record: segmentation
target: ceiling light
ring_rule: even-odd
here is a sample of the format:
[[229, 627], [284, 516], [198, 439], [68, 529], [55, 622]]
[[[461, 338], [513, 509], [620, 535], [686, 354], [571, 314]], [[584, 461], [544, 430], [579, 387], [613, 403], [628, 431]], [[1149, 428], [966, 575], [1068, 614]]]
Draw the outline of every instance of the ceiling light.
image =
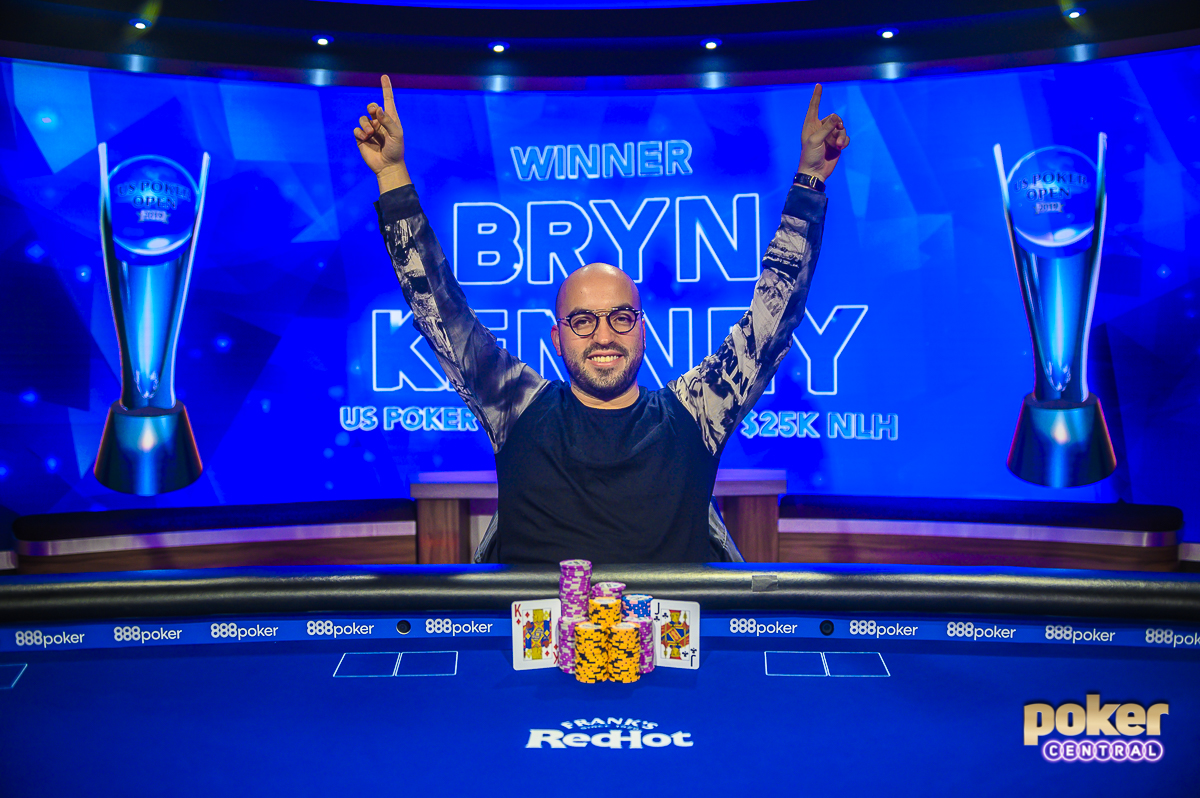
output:
[[146, 30], [150, 24], [147, 20], [139, 18], [134, 18], [129, 21], [129, 24], [139, 30]]
[[315, 35], [312, 37], [314, 42], [321, 46], [326, 46], [332, 43], [334, 39], [330, 36], [320, 35]]
[[705, 49], [710, 50], [714, 50], [721, 45], [721, 39], [711, 38], [703, 41], [702, 44]]
[[496, 53], [502, 53], [507, 50], [509, 45], [505, 42], [498, 41], [490, 44], [489, 46], [492, 51]]
[[1065, 16], [1071, 19], [1078, 19], [1087, 12], [1084, 8], [1074, 7], [1065, 11]]
[[889, 28], [884, 28], [877, 31], [879, 36], [885, 39], [890, 39], [894, 37], [899, 32], [895, 29]]

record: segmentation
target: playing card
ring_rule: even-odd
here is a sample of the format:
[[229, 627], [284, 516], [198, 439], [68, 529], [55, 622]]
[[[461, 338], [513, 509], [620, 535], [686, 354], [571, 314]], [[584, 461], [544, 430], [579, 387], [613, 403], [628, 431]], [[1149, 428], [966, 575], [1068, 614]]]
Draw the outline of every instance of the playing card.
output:
[[694, 669], [699, 668], [700, 640], [700, 609], [698, 603], [686, 601], [654, 600], [651, 605], [651, 615], [654, 625], [655, 667]]
[[512, 629], [513, 669], [521, 670], [556, 667], [558, 644], [556, 632], [561, 610], [560, 600], [556, 598], [513, 602], [511, 616]]

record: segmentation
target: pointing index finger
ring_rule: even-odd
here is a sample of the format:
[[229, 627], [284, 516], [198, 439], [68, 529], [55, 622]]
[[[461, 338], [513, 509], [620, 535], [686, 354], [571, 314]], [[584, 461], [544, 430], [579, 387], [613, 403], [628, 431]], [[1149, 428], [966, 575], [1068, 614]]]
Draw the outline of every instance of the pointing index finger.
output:
[[822, 86], [818, 82], [815, 86], [808, 109], [805, 122], [819, 122], [818, 109], [822, 93]]
[[394, 98], [393, 91], [389, 76], [385, 74], [381, 76], [381, 82], [384, 98], [384, 109], [386, 113], [394, 119], [398, 119]]

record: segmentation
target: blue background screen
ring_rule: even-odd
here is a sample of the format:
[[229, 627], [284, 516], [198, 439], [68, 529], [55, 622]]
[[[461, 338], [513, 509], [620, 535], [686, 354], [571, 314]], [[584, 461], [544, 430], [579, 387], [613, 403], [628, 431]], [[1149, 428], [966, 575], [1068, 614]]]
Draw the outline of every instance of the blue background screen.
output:
[[[0, 504], [17, 513], [404, 496], [416, 471], [493, 469], [490, 443], [468, 418], [414, 329], [377, 229], [375, 180], [358, 157], [350, 131], [378, 90], [179, 77], [1, 60], [0, 87]], [[803, 321], [771, 389], [725, 450], [723, 468], [786, 468], [791, 492], [1162, 503], [1200, 514], [1200, 318], [1200, 187], [1200, 48], [1115, 59], [999, 72], [828, 84], [821, 111], [841, 114], [854, 141], [831, 179], [823, 248]], [[551, 379], [565, 375], [548, 339], [554, 291], [565, 270], [591, 260], [618, 264], [639, 281], [650, 332], [641, 382], [657, 389], [710, 353], [744, 310], [798, 160], [801, 124], [811, 85], [744, 89], [593, 93], [398, 91], [411, 171], [431, 222], [482, 320], [520, 357]], [[1000, 143], [1008, 167], [1039, 146], [1068, 145], [1094, 158], [1100, 132], [1108, 134], [1108, 219], [1089, 349], [1089, 385], [1103, 403], [1119, 464], [1115, 474], [1091, 486], [1058, 490], [1025, 483], [1008, 472], [1006, 458], [1023, 397], [1034, 385], [1030, 339], [1003, 214], [993, 146]], [[108, 142], [110, 165], [144, 153], [168, 157], [198, 176], [202, 153], [212, 156], [205, 211], [179, 343], [176, 388], [191, 417], [205, 472], [190, 487], [148, 498], [116, 493], [91, 474], [108, 406], [120, 395], [118, 347], [100, 253], [98, 145]], [[893, 431], [868, 438], [831, 437], [833, 415]]]

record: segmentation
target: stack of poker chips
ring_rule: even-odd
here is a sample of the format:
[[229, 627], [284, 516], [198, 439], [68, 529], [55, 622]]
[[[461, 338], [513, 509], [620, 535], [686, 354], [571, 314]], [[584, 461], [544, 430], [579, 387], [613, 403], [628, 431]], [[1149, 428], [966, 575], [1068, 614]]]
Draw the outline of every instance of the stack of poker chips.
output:
[[588, 683], [607, 680], [609, 676], [608, 663], [612, 655], [611, 646], [611, 630], [620, 620], [621, 599], [610, 597], [597, 597], [589, 600], [589, 623], [576, 623], [576, 658], [575, 673], [577, 680]]
[[652, 596], [644, 594], [627, 594], [622, 596], [622, 613], [625, 618], [650, 618], [651, 610]]
[[583, 622], [579, 619], [573, 618], [560, 617], [558, 623], [558, 638], [559, 642], [558, 651], [558, 666], [565, 674], [575, 674], [576, 654], [576, 625]]
[[640, 632], [638, 626], [632, 623], [621, 622], [613, 625], [610, 632], [607, 668], [607, 678], [612, 681], [631, 683], [637, 681], [641, 674], [640, 660], [641, 650]]
[[578, 682], [593, 683], [607, 679], [608, 655], [608, 632], [598, 623], [580, 622], [574, 625], [574, 639], [575, 651], [574, 674]]
[[592, 595], [591, 577], [592, 565], [588, 560], [565, 560], [560, 563], [560, 597], [562, 617], [583, 620], [588, 616], [588, 602]]
[[651, 672], [654, 668], [654, 633], [653, 622], [651, 618], [651, 608], [652, 596], [643, 594], [626, 594], [622, 598], [624, 621], [637, 626], [639, 630], [640, 652], [640, 668], [642, 673]]
[[586, 560], [567, 560], [560, 563], [560, 594], [561, 614], [558, 626], [559, 652], [558, 665], [563, 672], [570, 674], [576, 673], [576, 625], [587, 621], [589, 608], [588, 604], [591, 594], [591, 578], [592, 564]]
[[[637, 625], [623, 622], [621, 618], [622, 603], [620, 598], [613, 596], [598, 596], [589, 601], [589, 625], [600, 629], [604, 635], [606, 651], [606, 665], [603, 675], [597, 678], [627, 683], [635, 681], [640, 677], [640, 632]], [[586, 624], [579, 624], [577, 628], [577, 653], [576, 676], [580, 681], [588, 681], [580, 676], [580, 667], [587, 667], [589, 675], [594, 671], [591, 667], [595, 656], [585, 656], [578, 647], [580, 631]]]
[[648, 618], [638, 618], [635, 622], [639, 628], [640, 644], [640, 668], [642, 673], [649, 673], [655, 669], [655, 646], [653, 621]]
[[589, 600], [589, 620], [606, 628], [606, 629], [621, 621], [621, 602], [619, 598], [611, 597], [597, 597]]
[[654, 669], [653, 623], [650, 616], [652, 597], [644, 594], [624, 594], [625, 584], [618, 582], [591, 583], [592, 565], [588, 560], [568, 560], [560, 562], [560, 588], [561, 616], [558, 624], [559, 666], [565, 673], [574, 674], [578, 681], [588, 683], [609, 680], [630, 683]]
[[600, 582], [592, 585], [591, 592], [591, 598], [602, 597], [613, 597], [620, 600], [626, 585], [621, 582], [609, 582]]

